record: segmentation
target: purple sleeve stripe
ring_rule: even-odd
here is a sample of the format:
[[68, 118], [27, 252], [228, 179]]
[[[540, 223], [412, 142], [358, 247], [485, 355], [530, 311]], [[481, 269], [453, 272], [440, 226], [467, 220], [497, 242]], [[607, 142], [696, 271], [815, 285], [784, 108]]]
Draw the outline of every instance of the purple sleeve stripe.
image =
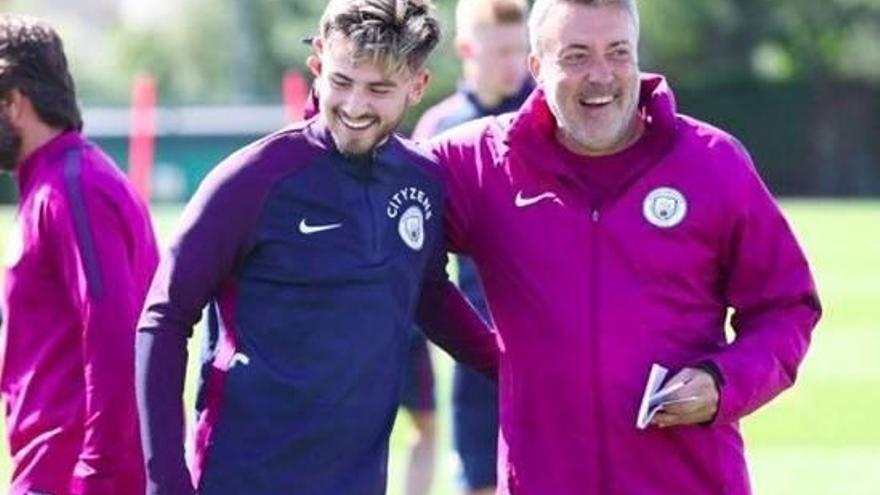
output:
[[65, 159], [64, 174], [78, 246], [80, 251], [89, 291], [92, 297], [96, 299], [103, 299], [103, 288], [101, 274], [82, 192], [79, 180], [82, 157], [82, 149], [74, 149], [67, 153]]

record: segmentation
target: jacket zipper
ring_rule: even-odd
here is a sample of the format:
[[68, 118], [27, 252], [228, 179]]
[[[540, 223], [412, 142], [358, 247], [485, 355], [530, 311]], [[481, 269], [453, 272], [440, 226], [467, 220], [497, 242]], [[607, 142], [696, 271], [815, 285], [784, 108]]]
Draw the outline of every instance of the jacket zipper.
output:
[[594, 425], [598, 446], [595, 466], [596, 470], [596, 484], [599, 489], [597, 493], [606, 494], [610, 493], [608, 489], [609, 469], [606, 450], [607, 446], [606, 432], [602, 425], [606, 424], [604, 410], [601, 406], [603, 393], [601, 381], [601, 359], [602, 361], [600, 322], [599, 313], [601, 305], [599, 288], [600, 284], [598, 269], [601, 265], [600, 224], [602, 213], [599, 206], [593, 206], [590, 213], [591, 237], [590, 241], [592, 245], [590, 264], [590, 286], [591, 302], [589, 319], [591, 332], [591, 366], [590, 370], [593, 394], [594, 418]]

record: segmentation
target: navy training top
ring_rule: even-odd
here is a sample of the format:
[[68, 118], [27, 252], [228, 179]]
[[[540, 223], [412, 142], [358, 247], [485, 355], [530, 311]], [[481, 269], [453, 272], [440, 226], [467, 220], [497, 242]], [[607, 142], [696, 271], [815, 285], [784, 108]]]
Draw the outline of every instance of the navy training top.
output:
[[[408, 142], [393, 135], [369, 157], [355, 158], [338, 153], [327, 127], [317, 118], [266, 137], [231, 156], [209, 174], [185, 210], [176, 237], [163, 256], [141, 319], [138, 341], [138, 396], [148, 477], [148, 493], [190, 493], [189, 473], [198, 494], [381, 494], [385, 492], [389, 435], [396, 410], [408, 331], [420, 306], [424, 331], [454, 354], [492, 375], [497, 366], [497, 349], [491, 336], [446, 279], [443, 234], [443, 194], [435, 162]], [[196, 409], [194, 442], [188, 474], [183, 463], [180, 395], [185, 367], [185, 340], [207, 303], [209, 307]], [[434, 296], [426, 306], [425, 293]]]

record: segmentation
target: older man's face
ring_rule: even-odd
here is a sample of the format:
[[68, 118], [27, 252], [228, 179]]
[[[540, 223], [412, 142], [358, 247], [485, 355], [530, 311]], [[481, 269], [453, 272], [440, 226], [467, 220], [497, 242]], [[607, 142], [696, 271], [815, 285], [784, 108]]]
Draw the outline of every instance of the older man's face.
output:
[[544, 91], [559, 127], [558, 136], [563, 145], [580, 154], [595, 155], [611, 154], [628, 146], [637, 139], [641, 131], [641, 121], [637, 118], [640, 87], [637, 53], [638, 30], [635, 20], [625, 8], [613, 5], [589, 6], [560, 2], [552, 7], [538, 29], [537, 35], [538, 43], [530, 57], [530, 68]]

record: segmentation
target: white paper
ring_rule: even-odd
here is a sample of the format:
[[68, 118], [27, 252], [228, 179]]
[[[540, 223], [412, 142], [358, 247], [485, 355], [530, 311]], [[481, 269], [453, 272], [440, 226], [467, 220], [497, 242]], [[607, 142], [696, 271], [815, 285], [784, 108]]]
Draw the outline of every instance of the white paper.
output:
[[669, 397], [684, 386], [686, 382], [678, 382], [668, 387], [661, 389], [668, 372], [666, 368], [661, 365], [654, 363], [651, 368], [645, 388], [639, 410], [636, 425], [638, 429], [646, 429], [655, 415], [666, 406], [674, 404], [697, 400], [697, 397], [671, 398]]

